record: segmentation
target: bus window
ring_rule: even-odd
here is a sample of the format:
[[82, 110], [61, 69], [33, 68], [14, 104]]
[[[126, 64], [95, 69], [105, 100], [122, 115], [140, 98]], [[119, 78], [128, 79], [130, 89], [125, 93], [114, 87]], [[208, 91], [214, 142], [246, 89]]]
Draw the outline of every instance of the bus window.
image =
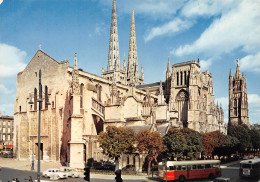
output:
[[176, 166], [170, 166], [169, 169], [172, 170], [176, 170]]
[[212, 168], [217, 169], [221, 168], [220, 167], [220, 165], [218, 164], [214, 164], [213, 163]]
[[206, 165], [200, 164], [198, 165], [198, 169], [204, 169], [204, 166]]
[[251, 164], [242, 164], [242, 168], [247, 168], [251, 169]]
[[177, 166], [177, 171], [180, 171], [181, 170], [181, 166]]
[[197, 169], [197, 165], [192, 165], [192, 169], [194, 170]]
[[205, 167], [205, 169], [210, 169], [211, 168], [211, 164], [206, 164]]
[[182, 167], [182, 170], [186, 170], [186, 166], [184, 164]]

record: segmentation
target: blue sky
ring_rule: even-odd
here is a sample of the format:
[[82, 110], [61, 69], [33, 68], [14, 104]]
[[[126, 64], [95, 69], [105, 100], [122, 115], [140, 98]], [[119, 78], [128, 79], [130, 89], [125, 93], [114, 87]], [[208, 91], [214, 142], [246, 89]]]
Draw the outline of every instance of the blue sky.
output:
[[[141, 0], [117, 0], [117, 10], [120, 59], [122, 64], [124, 54], [128, 56], [128, 50], [131, 20], [131, 10], [135, 10], [136, 35], [139, 66], [143, 65], [144, 69], [145, 83], [164, 81], [169, 56], [171, 64], [187, 61], [200, 59], [201, 71], [209, 70], [213, 75], [215, 100], [222, 104], [225, 114], [225, 122], [228, 118], [228, 78], [230, 67], [234, 76], [236, 67], [236, 58], [240, 59], [241, 70], [247, 77], [247, 87], [249, 102], [249, 111], [250, 123], [260, 123], [260, 5], [260, 0]], [[4, 0], [0, 0], [0, 105], [0, 112], [6, 115], [13, 115], [13, 107], [16, 95], [16, 76], [18, 72], [22, 71], [32, 58], [41, 45], [42, 50], [58, 61], [69, 60], [71, 67], [73, 62], [74, 53], [78, 52], [78, 66], [86, 71], [97, 75], [101, 75], [102, 66], [106, 69], [108, 60], [108, 51], [112, 6], [112, 0]]]

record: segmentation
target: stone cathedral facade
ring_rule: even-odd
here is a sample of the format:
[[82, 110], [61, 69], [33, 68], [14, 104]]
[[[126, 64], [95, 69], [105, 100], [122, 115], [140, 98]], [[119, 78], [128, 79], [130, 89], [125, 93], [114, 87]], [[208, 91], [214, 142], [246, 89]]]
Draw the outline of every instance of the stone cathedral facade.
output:
[[[35, 55], [25, 69], [17, 75], [17, 93], [14, 110], [15, 130], [15, 152], [18, 159], [28, 159], [39, 151], [43, 160], [50, 160], [59, 161], [65, 165], [78, 168], [83, 168], [84, 162], [106, 160], [108, 156], [104, 156], [97, 140], [99, 133], [109, 126], [121, 126], [131, 128], [136, 132], [146, 128], [152, 131], [157, 131], [164, 135], [170, 127], [182, 128], [187, 127], [200, 132], [208, 132], [218, 130], [226, 134], [226, 127], [224, 123], [224, 114], [221, 107], [215, 104], [213, 88], [212, 74], [207, 71], [201, 73], [199, 61], [188, 61], [171, 65], [169, 59], [164, 62], [167, 67], [166, 80], [148, 84], [144, 84], [144, 76], [143, 67], [139, 70], [137, 52], [134, 11], [132, 13], [129, 44], [128, 63], [125, 59], [120, 65], [116, 8], [116, 1], [113, 0], [112, 16], [107, 69], [102, 68], [102, 76], [95, 75], [78, 68], [77, 53], [75, 55], [73, 68], [67, 60], [61, 61], [56, 60], [41, 50], [37, 51]], [[122, 157], [121, 162], [124, 167], [127, 163], [135, 164], [137, 170], [141, 170], [141, 165], [144, 160], [143, 155], [134, 154], [127, 158]], [[37, 143], [38, 110], [41, 110], [41, 145]], [[38, 105], [39, 88], [38, 83], [40, 69], [42, 73], [42, 100], [40, 109]]]
[[249, 126], [248, 104], [247, 91], [246, 79], [246, 75], [242, 74], [241, 76], [239, 61], [237, 58], [237, 63], [236, 72], [234, 77], [232, 77], [231, 69], [230, 68], [229, 81], [229, 125], [238, 125], [245, 124]]

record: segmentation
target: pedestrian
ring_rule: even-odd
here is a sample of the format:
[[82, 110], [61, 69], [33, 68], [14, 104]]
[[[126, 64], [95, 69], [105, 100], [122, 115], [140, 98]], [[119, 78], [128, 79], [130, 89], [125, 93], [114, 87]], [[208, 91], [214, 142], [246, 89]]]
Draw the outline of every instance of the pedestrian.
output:
[[122, 178], [121, 177], [121, 170], [118, 170], [115, 172], [116, 176], [115, 178], [116, 182], [123, 182]]

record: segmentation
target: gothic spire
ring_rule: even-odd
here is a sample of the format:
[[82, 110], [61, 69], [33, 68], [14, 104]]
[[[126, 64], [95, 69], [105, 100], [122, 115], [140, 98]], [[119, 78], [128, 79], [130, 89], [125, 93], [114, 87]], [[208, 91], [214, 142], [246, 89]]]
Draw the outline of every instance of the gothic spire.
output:
[[136, 38], [135, 25], [134, 10], [132, 10], [131, 30], [130, 33], [129, 49], [128, 60], [128, 70], [127, 74], [128, 78], [130, 81], [131, 83], [131, 80], [135, 80], [132, 82], [137, 83], [135, 82], [139, 79], [138, 64], [137, 53]]
[[240, 79], [241, 77], [240, 68], [239, 63], [239, 59], [238, 58], [236, 59], [237, 65], [235, 77], [235, 79]]
[[75, 53], [74, 60], [74, 70], [77, 70], [78, 69], [77, 64], [77, 53]]
[[167, 72], [168, 73], [172, 72], [171, 71], [170, 62], [170, 58], [168, 57]]
[[117, 71], [121, 70], [120, 69], [120, 63], [119, 50], [118, 33], [117, 22], [116, 5], [116, 0], [113, 0], [112, 16], [111, 21], [111, 27], [110, 36], [109, 49], [108, 62], [107, 71], [113, 71], [114, 69]]
[[74, 61], [74, 65], [72, 73], [72, 92], [74, 95], [78, 95], [80, 94], [79, 81], [79, 73], [77, 65], [77, 53], [75, 53]]
[[143, 65], [141, 63], [141, 79], [144, 80]]

